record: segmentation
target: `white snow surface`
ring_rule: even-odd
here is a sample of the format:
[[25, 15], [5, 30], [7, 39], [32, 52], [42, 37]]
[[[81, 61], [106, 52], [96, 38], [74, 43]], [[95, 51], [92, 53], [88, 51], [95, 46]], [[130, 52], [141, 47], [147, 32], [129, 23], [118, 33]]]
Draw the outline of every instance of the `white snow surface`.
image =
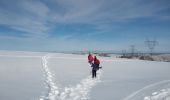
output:
[[18, 52], [4, 51], [0, 51], [0, 100], [170, 100], [170, 63], [166, 62], [146, 61], [121, 59], [113, 57], [98, 57], [101, 61], [102, 70], [98, 71], [96, 80], [91, 78], [91, 68], [88, 63], [87, 59], [87, 55], [79, 55], [56, 53]]
[[42, 56], [42, 60], [44, 72], [46, 79], [46, 81], [45, 82], [48, 88], [48, 93], [40, 98], [40, 100], [86, 100], [90, 99], [88, 97], [88, 93], [93, 86], [98, 82], [100, 82], [101, 71], [97, 74], [99, 74], [97, 78], [96, 79], [92, 79], [91, 76], [89, 76], [81, 81], [81, 82], [74, 87], [66, 87], [65, 86], [64, 91], [60, 91], [59, 87], [55, 83], [53, 74], [51, 72], [48, 67], [48, 60], [50, 57], [50, 55], [48, 55], [43, 57]]
[[157, 92], [152, 93], [152, 95], [148, 96], [145, 97], [144, 100], [170, 100], [170, 89], [169, 88], [167, 89], [163, 89]]

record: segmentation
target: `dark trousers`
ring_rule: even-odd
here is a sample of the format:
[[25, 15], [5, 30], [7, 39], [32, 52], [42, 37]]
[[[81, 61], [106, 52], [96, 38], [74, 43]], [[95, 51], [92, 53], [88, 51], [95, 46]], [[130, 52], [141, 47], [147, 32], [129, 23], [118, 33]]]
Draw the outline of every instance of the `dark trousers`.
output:
[[96, 70], [92, 70], [92, 78], [95, 78], [96, 76]]

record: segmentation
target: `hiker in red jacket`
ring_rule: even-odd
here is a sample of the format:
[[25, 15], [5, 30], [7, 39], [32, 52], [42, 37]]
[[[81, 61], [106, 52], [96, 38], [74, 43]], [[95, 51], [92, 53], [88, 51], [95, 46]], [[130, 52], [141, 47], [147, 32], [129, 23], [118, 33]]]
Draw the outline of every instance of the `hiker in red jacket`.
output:
[[94, 59], [92, 55], [92, 54], [89, 53], [88, 57], [88, 61], [90, 64], [91, 65]]

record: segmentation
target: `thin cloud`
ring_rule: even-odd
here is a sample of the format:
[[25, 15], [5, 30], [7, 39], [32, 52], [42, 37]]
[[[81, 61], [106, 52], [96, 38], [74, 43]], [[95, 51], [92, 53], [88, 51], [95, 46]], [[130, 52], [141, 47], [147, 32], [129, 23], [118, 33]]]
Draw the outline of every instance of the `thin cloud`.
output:
[[170, 19], [168, 15], [163, 15], [162, 16], [160, 12], [164, 11], [170, 8], [169, 1], [167, 0], [149, 0], [151, 1], [145, 0], [100, 0], [46, 0], [42, 1], [36, 0], [37, 1], [31, 0], [18, 0], [14, 1], [6, 0], [1, 0], [0, 3], [1, 5], [5, 5], [0, 7], [0, 25], [4, 25], [8, 27], [16, 30], [21, 31], [22, 34], [27, 34], [27, 36], [34, 37], [47, 37], [49, 33], [49, 31], [53, 29], [52, 26], [63, 24], [70, 24], [70, 23], [74, 25], [74, 23], [87, 24], [91, 24], [95, 25], [96, 29], [96, 30], [103, 31], [109, 30], [113, 27], [106, 27], [116, 22], [126, 22], [127, 20], [131, 20], [141, 18], [157, 18]]
[[[93, 24], [94, 23], [107, 22], [105, 23], [110, 22], [119, 21], [138, 18], [147, 17], [152, 17], [156, 15], [159, 15], [159, 12], [168, 8], [169, 8], [169, 5], [161, 2], [165, 2], [165, 0], [163, 1], [157, 0], [159, 1], [152, 1], [148, 2], [140, 0], [112, 0], [106, 1], [100, 0], [93, 2], [90, 1], [92, 0], [86, 0], [86, 2], [84, 2], [81, 0], [80, 1], [82, 2], [77, 2], [80, 0], [68, 0], [70, 1], [65, 0], [59, 1], [59, 0], [55, 2], [58, 3], [62, 6], [67, 6], [62, 8], [65, 9], [65, 13], [61, 15], [57, 13], [55, 14], [57, 15], [56, 18], [59, 22], [63, 22], [70, 23], [68, 22], [77, 23], [89, 23]], [[96, 3], [97, 1], [97, 5]]]
[[[0, 9], [0, 24], [3, 25], [8, 26], [8, 27], [22, 32], [19, 33], [26, 32], [28, 34], [33, 34], [35, 36], [44, 35], [49, 28], [48, 27], [46, 24], [46, 20], [48, 15], [48, 9], [43, 3], [35, 1], [34, 2], [30, 1], [22, 1], [19, 0], [13, 3], [12, 3], [9, 1], [2, 2], [4, 3], [2, 4], [6, 6], [5, 7]], [[17, 9], [12, 9], [15, 8]], [[10, 7], [11, 6], [13, 7]]]

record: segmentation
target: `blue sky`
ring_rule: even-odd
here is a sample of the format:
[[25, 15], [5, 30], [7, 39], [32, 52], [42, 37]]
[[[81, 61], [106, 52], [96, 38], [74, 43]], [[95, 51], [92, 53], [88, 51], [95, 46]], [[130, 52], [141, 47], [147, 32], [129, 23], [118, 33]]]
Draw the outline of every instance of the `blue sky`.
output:
[[61, 51], [102, 50], [110, 50], [114, 51], [129, 50], [129, 45], [134, 45], [138, 51], [147, 51], [147, 48], [144, 42], [147, 38], [151, 40], [156, 39], [160, 44], [156, 46], [155, 51], [160, 52], [170, 52], [170, 0], [14, 0], [0, 0], [0, 50], [41, 51]]

